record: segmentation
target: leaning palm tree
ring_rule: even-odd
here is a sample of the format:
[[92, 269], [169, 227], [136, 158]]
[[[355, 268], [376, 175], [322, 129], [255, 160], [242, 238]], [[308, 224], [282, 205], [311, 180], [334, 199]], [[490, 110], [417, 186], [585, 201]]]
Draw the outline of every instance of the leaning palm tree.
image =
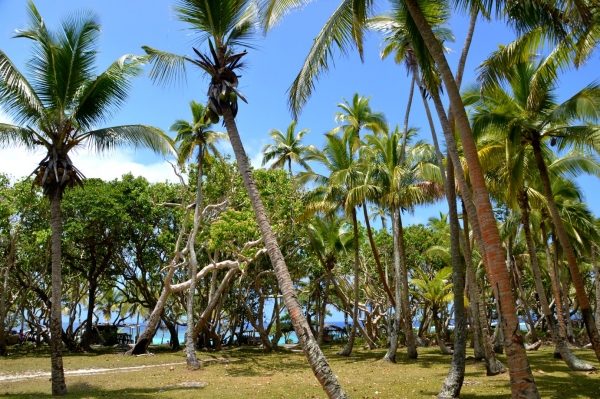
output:
[[[170, 126], [170, 130], [177, 133], [176, 137], [178, 162], [181, 165], [192, 156], [194, 149], [198, 147], [197, 162], [197, 188], [193, 227], [188, 239], [188, 249], [189, 257], [188, 274], [190, 281], [190, 285], [187, 306], [187, 331], [194, 331], [194, 314], [193, 307], [196, 288], [197, 258], [194, 246], [199, 228], [202, 222], [203, 199], [202, 190], [203, 167], [206, 159], [211, 160], [209, 150], [214, 154], [219, 154], [215, 144], [218, 139], [227, 139], [226, 133], [212, 131], [210, 120], [206, 118], [206, 108], [200, 103], [191, 100], [190, 107], [193, 117], [191, 122], [180, 119]], [[186, 337], [186, 361], [189, 366], [195, 369], [200, 368], [200, 364], [196, 356], [194, 338], [190, 332]]]
[[151, 77], [161, 83], [170, 83], [175, 78], [184, 76], [186, 62], [194, 64], [210, 76], [208, 91], [208, 102], [210, 110], [206, 116], [215, 123], [222, 117], [233, 148], [240, 172], [251, 201], [263, 239], [271, 260], [285, 304], [290, 315], [294, 329], [315, 375], [325, 391], [331, 397], [347, 397], [317, 343], [304, 316], [284, 259], [268, 219], [253, 177], [249, 162], [239, 135], [235, 118], [238, 108], [238, 98], [246, 101], [237, 88], [239, 83], [237, 73], [241, 65], [241, 60], [247, 52], [235, 53], [234, 48], [240, 44], [248, 47], [248, 41], [256, 32], [258, 17], [255, 3], [249, 0], [179, 0], [174, 8], [178, 19], [188, 24], [190, 29], [199, 35], [199, 44], [208, 43], [208, 53], [203, 53], [194, 48], [197, 59], [163, 52], [147, 47], [145, 49], [154, 65], [151, 71]]
[[274, 163], [270, 167], [270, 169], [283, 168], [287, 162], [290, 175], [292, 177], [292, 162], [297, 163], [305, 169], [310, 170], [309, 166], [306, 162], [304, 158], [307, 151], [307, 147], [301, 144], [303, 136], [308, 133], [311, 129], [303, 129], [295, 135], [296, 121], [292, 121], [286, 131], [285, 136], [279, 129], [272, 129], [269, 134], [274, 143], [265, 145], [262, 150], [264, 155], [262, 162], [263, 166], [274, 159]]
[[61, 348], [61, 201], [64, 190], [82, 184], [83, 175], [74, 165], [69, 155], [71, 151], [86, 147], [101, 151], [112, 150], [123, 146], [148, 147], [156, 152], [165, 153], [172, 152], [171, 140], [158, 129], [142, 125], [129, 125], [106, 128], [96, 128], [123, 104], [127, 97], [131, 79], [141, 73], [141, 65], [146, 61], [145, 57], [125, 55], [114, 62], [103, 72], [97, 73], [94, 67], [97, 51], [100, 26], [96, 15], [90, 12], [77, 13], [65, 19], [58, 30], [50, 31], [33, 3], [28, 6], [29, 24], [26, 28], [17, 31], [14, 37], [30, 39], [33, 43], [33, 55], [28, 64], [29, 78], [23, 75], [4, 52], [0, 51], [0, 106], [15, 119], [15, 124], [0, 124], [0, 147], [21, 146], [32, 150], [41, 148], [46, 154], [33, 173], [36, 184], [41, 186], [51, 205], [52, 255], [52, 283], [51, 334], [52, 394], [63, 395], [67, 393], [63, 370]]

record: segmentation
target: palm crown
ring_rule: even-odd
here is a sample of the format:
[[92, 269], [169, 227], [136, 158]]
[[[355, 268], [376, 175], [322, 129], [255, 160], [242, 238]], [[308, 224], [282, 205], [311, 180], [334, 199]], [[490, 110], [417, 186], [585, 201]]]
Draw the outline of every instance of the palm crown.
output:
[[86, 146], [98, 151], [109, 150], [125, 145], [136, 147], [148, 147], [157, 152], [170, 153], [172, 149], [170, 139], [158, 129], [142, 125], [129, 125], [98, 129], [98, 125], [106, 121], [126, 100], [132, 78], [140, 74], [145, 57], [125, 55], [114, 62], [103, 72], [97, 75], [94, 66], [97, 50], [100, 27], [97, 17], [91, 11], [72, 15], [63, 21], [59, 30], [50, 31], [34, 5], [30, 3], [28, 11], [30, 20], [27, 27], [16, 32], [15, 37], [30, 39], [33, 43], [33, 54], [27, 65], [29, 74], [29, 80], [19, 71], [6, 54], [0, 51], [0, 105], [15, 119], [15, 124], [0, 124], [0, 146], [24, 146], [31, 149], [42, 146], [46, 151], [46, 156], [34, 171], [37, 175], [35, 182], [43, 187], [44, 193], [49, 194], [80, 183], [82, 176], [67, 154], [74, 148]]

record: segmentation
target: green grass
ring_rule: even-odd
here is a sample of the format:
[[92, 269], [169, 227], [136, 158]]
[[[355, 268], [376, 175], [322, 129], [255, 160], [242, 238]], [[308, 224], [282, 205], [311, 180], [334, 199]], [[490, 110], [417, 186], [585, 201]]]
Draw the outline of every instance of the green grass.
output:
[[[313, 375], [303, 354], [284, 350], [267, 355], [259, 349], [243, 347], [217, 352], [199, 352], [200, 359], [209, 360], [201, 371], [189, 371], [184, 364], [175, 365], [173, 371], [167, 365], [126, 372], [115, 370], [104, 374], [66, 377], [70, 398], [76, 398], [279, 398], [322, 398], [326, 397]], [[399, 349], [397, 365], [381, 362], [385, 349], [370, 350], [357, 349], [350, 358], [335, 356], [340, 346], [324, 346], [324, 351], [341, 383], [352, 398], [432, 398], [437, 394], [446, 375], [451, 356], [442, 356], [437, 348], [419, 348], [419, 359], [415, 361], [407, 359], [404, 351]], [[600, 398], [600, 374], [575, 373], [569, 370], [562, 361], [553, 359], [551, 347], [542, 347], [538, 352], [528, 352], [537, 385], [543, 398]], [[126, 367], [186, 362], [184, 352], [169, 352], [157, 347], [151, 347], [156, 356], [126, 357], [110, 349], [102, 349], [90, 354], [64, 354], [65, 370]], [[460, 398], [510, 398], [508, 374], [486, 378], [484, 363], [468, 359], [466, 369], [465, 384]], [[35, 371], [50, 371], [49, 351], [23, 353], [17, 349], [10, 357], [0, 358], [0, 375], [15, 375]], [[0, 397], [23, 398], [50, 398], [50, 383], [46, 377], [15, 382], [0, 382]], [[592, 350], [575, 350], [576, 355], [593, 364], [598, 365]], [[206, 388], [183, 388], [178, 385], [187, 382], [207, 382]], [[499, 357], [506, 364], [505, 357]]]

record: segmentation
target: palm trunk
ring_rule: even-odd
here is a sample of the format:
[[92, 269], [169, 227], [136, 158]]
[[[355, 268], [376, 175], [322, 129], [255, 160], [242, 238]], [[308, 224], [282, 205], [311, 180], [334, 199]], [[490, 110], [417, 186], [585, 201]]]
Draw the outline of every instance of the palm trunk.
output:
[[553, 196], [551, 184], [545, 163], [542, 154], [540, 144], [539, 137], [535, 137], [531, 143], [539, 171], [548, 205], [557, 234], [564, 252], [566, 256], [573, 284], [575, 288], [583, 319], [591, 342], [597, 358], [600, 360], [600, 335], [596, 326], [593, 313], [586, 293], [584, 283], [582, 279], [574, 252], [565, 229]]
[[235, 121], [230, 107], [226, 104], [223, 108], [223, 118], [237, 161], [239, 170], [247, 190], [267, 249], [272, 263], [285, 304], [287, 308], [296, 334], [312, 369], [317, 379], [330, 398], [346, 398], [347, 395], [337, 380], [326, 359], [316, 342], [302, 313], [302, 309], [295, 292], [292, 280], [269, 222], [253, 178], [249, 162], [239, 135]]
[[[408, 281], [405, 252], [403, 236], [403, 230], [401, 218], [400, 209], [391, 209], [392, 219], [392, 226], [394, 245], [393, 251], [394, 253], [395, 278], [396, 282], [396, 300], [401, 304], [396, 309], [396, 314], [402, 318], [403, 322], [397, 322], [397, 329], [402, 323], [403, 326], [407, 349], [407, 354], [409, 358], [416, 359], [418, 356], [412, 323], [411, 311], [409, 302]], [[385, 356], [392, 359], [391, 354]]]
[[539, 394], [530, 368], [519, 326], [515, 303], [512, 295], [509, 276], [505, 264], [501, 242], [485, 181], [468, 119], [455, 80], [445, 57], [443, 48], [433, 33], [420, 8], [417, 0], [406, 0], [407, 7], [432, 56], [438, 67], [446, 88], [459, 131], [470, 174], [473, 190], [473, 197], [477, 210], [477, 214], [484, 240], [486, 257], [492, 272], [490, 276], [495, 291], [502, 304], [503, 316], [502, 327], [505, 331], [505, 342], [510, 369], [511, 389], [514, 398], [540, 398]]
[[386, 276], [383, 271], [380, 260], [379, 253], [375, 244], [373, 237], [367, 210], [366, 203], [363, 203], [363, 209], [366, 226], [367, 231], [370, 244], [377, 268], [378, 274], [390, 301], [392, 305], [392, 307], [396, 308], [396, 303], [389, 287]]
[[529, 215], [529, 204], [526, 191], [522, 191], [519, 195], [518, 201], [520, 207], [523, 227], [528, 251], [534, 276], [534, 281], [543, 313], [548, 323], [548, 326], [552, 339], [562, 358], [568, 366], [575, 371], [588, 371], [595, 370], [595, 367], [578, 359], [568, 348], [564, 339], [558, 332], [553, 314], [548, 303], [543, 284], [534, 242], [531, 233]]
[[201, 364], [196, 355], [194, 334], [190, 333], [194, 330], [194, 303], [196, 291], [197, 255], [196, 257], [195, 246], [196, 237], [202, 221], [203, 196], [202, 189], [203, 163], [204, 153], [204, 149], [201, 144], [198, 149], [197, 182], [197, 192], [194, 216], [194, 226], [188, 240], [189, 255], [189, 274], [190, 284], [187, 301], [186, 318], [187, 318], [186, 351], [186, 364], [194, 370], [201, 369]]
[[596, 246], [592, 244], [591, 247], [591, 252], [592, 260], [594, 271], [594, 276], [596, 293], [596, 326], [600, 331], [600, 269], [597, 262], [597, 250]]
[[404, 160], [404, 157], [406, 148], [406, 144], [408, 131], [408, 126], [409, 118], [412, 102], [414, 90], [416, 79], [416, 71], [415, 71], [411, 80], [411, 82], [408, 101], [403, 125], [403, 132], [401, 150], [399, 158], [401, 164]]
[[51, 369], [52, 395], [67, 395], [67, 389], [64, 376], [62, 354], [62, 344], [61, 340], [62, 334], [62, 318], [61, 307], [62, 293], [61, 260], [62, 255], [61, 248], [62, 224], [61, 201], [61, 194], [58, 188], [54, 193], [50, 195], [51, 215], [52, 247], [52, 296], [50, 325], [51, 339]]
[[356, 208], [352, 207], [352, 216], [354, 239], [354, 280], [353, 282], [354, 294], [353, 315], [352, 313], [353, 323], [347, 344], [338, 354], [342, 356], [349, 356], [352, 352], [357, 330], [357, 326], [359, 322], [358, 317], [359, 291], [359, 261], [360, 263], [359, 254], [358, 227]]
[[[563, 309], [561, 298], [561, 291], [557, 276], [554, 259], [550, 253], [548, 242], [548, 237], [544, 222], [542, 222], [540, 227], [542, 235], [542, 240], [544, 247], [547, 261], [548, 269], [555, 299], [555, 304], [558, 323], [558, 333], [564, 340], [567, 336], [566, 333]], [[542, 220], [545, 220], [547, 216], [542, 213]]]
[[[431, 96], [442, 127], [447, 146], [448, 155], [454, 167], [456, 180], [462, 194], [463, 204], [471, 224], [474, 237], [477, 242], [482, 259], [488, 273], [488, 277], [492, 275], [487, 258], [485, 250], [485, 244], [479, 223], [476, 209], [471, 197], [471, 192], [465, 178], [453, 133], [446, 115], [439, 95], [437, 91], [432, 91]], [[481, 298], [479, 309], [479, 315], [482, 327], [483, 341], [486, 354], [486, 375], [491, 376], [507, 372], [502, 364], [495, 356], [487, 323], [487, 318], [485, 305], [485, 301], [476, 281], [473, 286], [478, 298]], [[434, 145], [437, 140], [434, 134]], [[463, 241], [463, 248], [467, 246]], [[436, 132], [432, 129], [432, 133]]]
[[[398, 240], [399, 235], [398, 230], [398, 211], [392, 208], [390, 212], [391, 214], [393, 238], [393, 252], [395, 276], [394, 280], [395, 286], [395, 295], [396, 303], [402, 303], [401, 299], [400, 270], [400, 255], [398, 249], [399, 245]], [[399, 334], [403, 307], [398, 305], [395, 309], [393, 320], [391, 324], [391, 330], [389, 336], [389, 346], [385, 356], [384, 356], [383, 360], [389, 362], [396, 363], [396, 354], [398, 346]]]
[[482, 322], [486, 321], [480, 319], [479, 308], [481, 306], [477, 292], [477, 283], [474, 274], [474, 268], [472, 262], [472, 250], [469, 241], [469, 219], [468, 214], [465, 208], [465, 204], [464, 200], [461, 200], [463, 219], [464, 230], [463, 231], [464, 235], [461, 238], [461, 247], [462, 245], [466, 266], [466, 273], [468, 284], [467, 283], [469, 297], [470, 307], [473, 320], [473, 329], [474, 333], [473, 337], [474, 343], [474, 356], [477, 361], [485, 358], [486, 354], [483, 340], [486, 339], [483, 334], [482, 327]]
[[465, 281], [460, 253], [460, 228], [458, 218], [457, 202], [454, 173], [454, 169], [451, 160], [447, 160], [447, 181], [446, 196], [448, 197], [450, 226], [450, 235], [453, 273], [452, 278], [453, 283], [455, 326], [454, 332], [455, 336], [452, 361], [449, 371], [443, 386], [437, 398], [458, 398], [460, 394], [465, 373], [466, 347], [466, 324], [464, 298], [464, 279]]

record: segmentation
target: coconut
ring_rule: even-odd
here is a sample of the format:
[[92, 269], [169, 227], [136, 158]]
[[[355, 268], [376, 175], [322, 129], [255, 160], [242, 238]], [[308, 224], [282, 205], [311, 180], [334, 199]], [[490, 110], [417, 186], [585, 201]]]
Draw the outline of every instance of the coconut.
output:
[[237, 94], [233, 91], [232, 90], [229, 94], [229, 100], [231, 103], [235, 103], [237, 100]]

